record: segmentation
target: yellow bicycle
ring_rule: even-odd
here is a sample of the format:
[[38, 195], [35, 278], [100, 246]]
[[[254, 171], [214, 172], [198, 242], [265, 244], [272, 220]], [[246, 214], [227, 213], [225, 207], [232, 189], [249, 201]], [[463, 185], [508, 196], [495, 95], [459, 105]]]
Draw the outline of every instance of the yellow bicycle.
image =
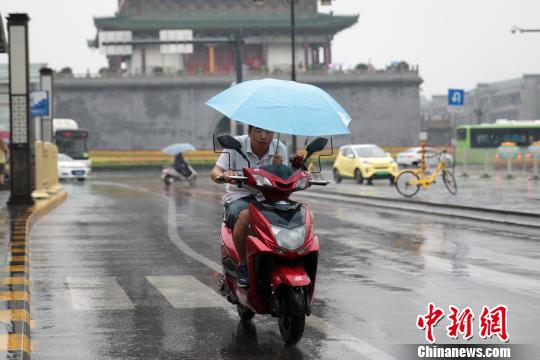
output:
[[434, 183], [439, 173], [441, 173], [441, 176], [447, 190], [453, 195], [457, 195], [457, 184], [451, 171], [446, 167], [445, 162], [441, 160], [441, 155], [447, 151], [444, 151], [435, 155], [438, 160], [438, 166], [432, 174], [427, 174], [424, 168], [420, 167], [418, 169], [401, 171], [395, 181], [396, 188], [400, 194], [407, 197], [411, 197], [418, 193], [420, 187], [427, 189]]

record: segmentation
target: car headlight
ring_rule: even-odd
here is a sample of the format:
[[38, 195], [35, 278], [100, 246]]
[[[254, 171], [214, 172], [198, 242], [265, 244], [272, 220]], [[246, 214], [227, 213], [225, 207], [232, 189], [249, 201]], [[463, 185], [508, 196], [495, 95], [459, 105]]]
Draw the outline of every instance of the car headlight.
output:
[[252, 175], [255, 180], [257, 185], [260, 186], [266, 186], [273, 187], [273, 185], [271, 181], [267, 177], [260, 175], [254, 174]]
[[270, 224], [274, 236], [279, 246], [286, 249], [290, 250], [294, 250], [300, 248], [304, 244], [306, 235], [305, 224], [303, 224], [293, 229], [289, 229]]
[[306, 188], [308, 184], [308, 177], [306, 176], [298, 181], [296, 186], [295, 189], [296, 190], [301, 190]]

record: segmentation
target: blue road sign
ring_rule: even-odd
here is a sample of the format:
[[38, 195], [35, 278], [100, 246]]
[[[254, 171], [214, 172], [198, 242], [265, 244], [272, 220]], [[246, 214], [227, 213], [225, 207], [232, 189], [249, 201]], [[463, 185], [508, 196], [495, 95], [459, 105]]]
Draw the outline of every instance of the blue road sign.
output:
[[48, 91], [35, 91], [30, 93], [31, 116], [36, 117], [48, 116], [49, 112]]
[[449, 89], [448, 92], [448, 106], [464, 106], [465, 93], [464, 90], [460, 89]]

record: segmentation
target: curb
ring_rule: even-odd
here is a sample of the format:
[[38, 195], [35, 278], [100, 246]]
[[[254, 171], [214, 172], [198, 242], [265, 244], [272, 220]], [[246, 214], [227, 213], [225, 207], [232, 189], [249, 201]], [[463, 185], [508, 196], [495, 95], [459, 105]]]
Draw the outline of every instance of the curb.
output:
[[326, 191], [321, 191], [316, 193], [311, 193], [305, 192], [302, 196], [317, 198], [330, 198], [334, 200], [339, 196], [339, 200], [347, 203], [360, 204], [369, 206], [416, 212], [460, 218], [464, 219], [475, 220], [534, 228], [540, 228], [540, 214], [529, 213], [468, 206], [417, 201], [406, 199], [395, 199], [382, 197], [362, 195], [351, 193], [346, 193]]
[[45, 214], [63, 202], [67, 197], [67, 192], [61, 191], [47, 199], [37, 201], [34, 206], [27, 208], [22, 207], [9, 209], [10, 215], [10, 235], [9, 250], [1, 273], [0, 286], [0, 323], [4, 326], [5, 332], [0, 337], [0, 358], [25, 360], [30, 359], [31, 348], [30, 337], [31, 320], [30, 313], [31, 304], [30, 289], [30, 248], [29, 237], [32, 226]]

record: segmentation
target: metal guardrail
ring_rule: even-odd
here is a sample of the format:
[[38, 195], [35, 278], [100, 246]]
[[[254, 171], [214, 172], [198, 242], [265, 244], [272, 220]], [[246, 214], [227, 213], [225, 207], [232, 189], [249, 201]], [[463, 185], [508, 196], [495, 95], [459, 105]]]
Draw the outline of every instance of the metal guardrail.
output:
[[526, 175], [530, 175], [531, 179], [535, 180], [539, 180], [540, 162], [540, 158], [531, 154], [526, 151], [522, 151], [513, 157], [507, 157], [503, 156], [495, 149], [456, 149], [455, 159], [456, 165], [460, 167], [461, 172], [456, 174], [466, 177], [472, 171], [481, 173], [481, 177], [488, 178], [495, 174], [505, 173], [505, 178], [510, 179], [519, 174]]
[[379, 196], [355, 194], [336, 191], [323, 190], [316, 193], [312, 192], [303, 192], [297, 196], [320, 198], [327, 198], [357, 205], [361, 204], [369, 206], [423, 213], [431, 215], [439, 215], [471, 220], [475, 220], [534, 228], [540, 228], [540, 215], [536, 214], [509, 210], [503, 210], [479, 207], [449, 204], [444, 204], [400, 198], [396, 199]]

